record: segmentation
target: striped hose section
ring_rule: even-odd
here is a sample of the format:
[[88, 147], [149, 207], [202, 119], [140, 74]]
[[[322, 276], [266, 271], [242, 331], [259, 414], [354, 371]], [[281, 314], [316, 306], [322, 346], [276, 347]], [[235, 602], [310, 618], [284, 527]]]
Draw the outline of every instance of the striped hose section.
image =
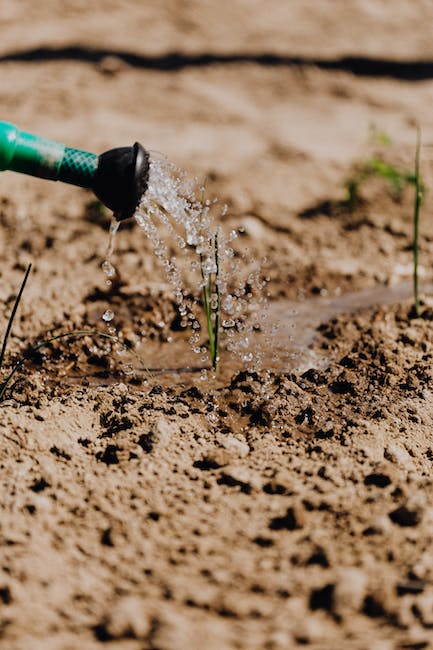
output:
[[93, 183], [93, 179], [98, 165], [98, 156], [92, 153], [71, 148], [65, 147], [64, 153], [58, 174], [57, 180], [79, 186], [87, 188], [91, 187]]

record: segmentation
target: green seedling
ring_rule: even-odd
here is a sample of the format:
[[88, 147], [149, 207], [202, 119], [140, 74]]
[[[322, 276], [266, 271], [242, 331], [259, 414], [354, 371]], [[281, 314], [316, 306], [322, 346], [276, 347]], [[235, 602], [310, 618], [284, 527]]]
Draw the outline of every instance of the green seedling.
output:
[[[384, 160], [379, 154], [366, 158], [359, 163], [356, 173], [345, 182], [346, 198], [345, 203], [349, 210], [354, 210], [361, 201], [360, 192], [361, 186], [370, 178], [374, 177], [384, 179], [389, 185], [393, 195], [398, 201], [401, 197], [402, 191], [406, 185], [416, 185], [415, 171], [401, 168]], [[370, 126], [369, 139], [369, 147], [388, 147], [393, 144], [389, 135], [374, 124]]]
[[[212, 251], [214, 256], [215, 272], [212, 273], [205, 270], [205, 257], [202, 251], [199, 253], [200, 263], [200, 270], [203, 284], [202, 291], [202, 295], [203, 307], [206, 323], [209, 341], [209, 353], [212, 369], [216, 372], [218, 368], [220, 335], [221, 299], [220, 290], [220, 268], [218, 232], [214, 233], [212, 241]], [[201, 196], [201, 205], [205, 206], [204, 191], [205, 185], [204, 183]], [[203, 217], [203, 213], [201, 213], [201, 222]]]
[[[421, 176], [420, 167], [421, 132], [418, 127], [415, 154], [414, 170], [405, 170], [386, 162], [377, 156], [365, 160], [361, 165], [356, 175], [349, 179], [346, 183], [347, 198], [345, 203], [351, 211], [360, 203], [360, 187], [368, 178], [376, 176], [386, 180], [390, 185], [392, 192], [396, 198], [400, 198], [403, 190], [406, 185], [414, 186], [413, 229], [413, 283], [414, 311], [418, 318], [420, 314], [419, 283], [419, 227], [420, 213], [424, 195], [424, 187]], [[372, 134], [372, 141], [384, 145], [392, 144], [389, 136], [373, 127]]]
[[[129, 353], [140, 362], [141, 367], [150, 377], [152, 376], [140, 357], [130, 346], [123, 342], [117, 337], [97, 330], [77, 330], [75, 331], [58, 334], [31, 345], [29, 349], [34, 353], [47, 346], [51, 343], [57, 340], [71, 338], [79, 338], [85, 336], [95, 336], [99, 338], [106, 339], [120, 345]], [[33, 265], [29, 264], [13, 307], [8, 323], [0, 355], [0, 373], [2, 371], [7, 350], [8, 342], [12, 327], [32, 266]], [[4, 400], [6, 392], [12, 380], [16, 374], [23, 366], [25, 362], [25, 358], [20, 358], [15, 363], [9, 373], [4, 380], [0, 381], [0, 402]]]
[[415, 315], [419, 318], [420, 314], [419, 281], [418, 271], [419, 257], [419, 226], [420, 210], [422, 205], [424, 192], [423, 184], [421, 179], [420, 170], [420, 159], [421, 137], [421, 132], [419, 128], [417, 130], [417, 135], [415, 155], [414, 176], [415, 185], [414, 204], [413, 233], [413, 284]]
[[206, 322], [209, 340], [209, 353], [213, 370], [216, 371], [218, 367], [219, 355], [220, 330], [221, 300], [219, 284], [220, 278], [219, 248], [218, 237], [218, 233], [215, 233], [213, 240], [213, 247], [215, 266], [215, 273], [205, 273], [204, 266], [204, 256], [200, 252], [200, 267], [203, 284], [202, 294], [203, 298], [203, 306]]
[[[205, 268], [205, 256], [203, 252], [199, 253], [200, 267], [200, 272], [203, 286], [202, 291], [203, 309], [209, 340], [209, 356], [212, 368], [216, 372], [218, 368], [220, 336], [221, 304], [221, 295], [219, 286], [220, 274], [220, 261], [219, 254], [218, 233], [216, 232], [213, 237], [212, 242], [212, 250], [214, 257], [215, 269], [215, 273], [209, 273]], [[153, 205], [168, 219], [170, 219], [170, 213], [159, 203], [152, 201]], [[205, 206], [204, 189], [202, 191], [201, 204]]]
[[395, 198], [399, 199], [406, 184], [413, 185], [417, 184], [414, 172], [409, 170], [401, 169], [391, 164], [384, 161], [378, 157], [373, 157], [363, 161], [357, 174], [346, 181], [346, 187], [347, 197], [345, 202], [349, 209], [353, 211], [360, 202], [360, 189], [363, 183], [368, 179], [372, 177], [378, 177], [383, 179], [389, 183], [392, 192]]

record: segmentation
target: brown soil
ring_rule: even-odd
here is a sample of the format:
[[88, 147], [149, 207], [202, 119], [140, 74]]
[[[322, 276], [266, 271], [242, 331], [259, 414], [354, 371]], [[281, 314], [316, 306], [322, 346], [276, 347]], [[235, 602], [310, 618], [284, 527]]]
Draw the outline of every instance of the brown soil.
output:
[[[254, 259], [266, 258], [271, 320], [282, 322], [280, 333], [269, 341], [269, 362], [258, 372], [244, 370], [223, 348], [220, 375], [205, 383], [180, 326], [171, 293], [142, 233], [126, 223], [117, 235], [114, 259], [119, 275], [109, 288], [100, 267], [107, 247], [109, 217], [85, 190], [4, 172], [0, 178], [0, 312], [3, 330], [28, 262], [34, 267], [14, 326], [6, 366], [23, 357], [26, 363], [0, 407], [1, 495], [0, 648], [7, 650], [203, 650], [282, 650], [304, 647], [326, 650], [413, 650], [433, 647], [433, 394], [433, 302], [425, 292], [420, 317], [414, 315], [410, 291], [413, 187], [407, 185], [397, 197], [382, 178], [371, 178], [362, 185], [358, 204], [349, 210], [343, 186], [367, 156], [380, 155], [398, 168], [412, 169], [416, 123], [423, 131], [423, 175], [427, 188], [432, 186], [429, 145], [433, 140], [431, 2], [344, 0], [308, 3], [295, 0], [202, 2], [69, 1], [60, 3], [3, 0], [0, 24], [1, 117], [25, 129], [95, 152], [139, 140], [201, 178], [208, 177], [208, 190], [230, 206], [222, 227], [239, 232], [238, 244]], [[125, 369], [131, 358], [97, 336], [58, 340], [36, 352], [30, 343], [64, 332], [106, 327], [100, 316], [110, 307], [123, 342], [135, 348], [151, 372]], [[421, 224], [420, 274], [426, 289], [432, 281], [433, 216], [428, 193]], [[394, 145], [367, 144], [370, 124], [391, 134]], [[361, 57], [361, 68], [347, 57]]]

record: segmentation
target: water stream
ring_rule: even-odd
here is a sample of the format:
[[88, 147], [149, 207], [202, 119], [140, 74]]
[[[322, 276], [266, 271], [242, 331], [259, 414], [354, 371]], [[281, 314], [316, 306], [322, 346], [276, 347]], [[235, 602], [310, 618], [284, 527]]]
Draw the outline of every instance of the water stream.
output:
[[[376, 307], [392, 305], [408, 300], [413, 296], [413, 286], [411, 281], [406, 281], [393, 286], [379, 285], [358, 291], [336, 296], [319, 297], [307, 299], [301, 302], [284, 300], [273, 303], [269, 306], [269, 322], [280, 323], [278, 334], [272, 341], [273, 353], [274, 358], [279, 357], [282, 362], [275, 370], [290, 370], [303, 371], [311, 367], [318, 368], [324, 368], [329, 365], [330, 359], [325, 353], [314, 351], [312, 347], [319, 326], [342, 314], [353, 314]], [[431, 286], [425, 288], [431, 291]]]
[[[276, 326], [274, 334], [267, 337], [267, 369], [277, 372], [303, 372], [310, 368], [325, 369], [332, 360], [325, 352], [314, 349], [314, 342], [318, 335], [318, 327], [341, 314], [355, 314], [375, 307], [397, 304], [412, 298], [412, 283], [408, 281], [391, 287], [382, 285], [355, 292], [336, 296], [310, 298], [301, 302], [297, 301], [281, 300], [269, 303], [267, 311], [267, 320], [270, 327]], [[188, 365], [188, 355], [184, 353], [179, 356], [179, 350], [171, 350], [168, 344], [159, 360], [165, 362], [153, 370], [160, 379], [166, 378], [171, 381], [191, 382], [193, 378], [186, 379], [187, 373], [194, 374], [198, 369]], [[245, 366], [238, 357], [233, 357], [229, 351], [223, 351], [220, 378], [221, 382], [225, 381], [235, 372], [240, 370]], [[175, 359], [184, 361], [183, 367], [176, 366]], [[251, 342], [252, 350], [256, 342], [253, 335]]]
[[[165, 376], [170, 383], [176, 381], [189, 383], [208, 379], [210, 362], [209, 351], [212, 330], [218, 324], [221, 337], [219, 381], [242, 369], [254, 370], [301, 371], [311, 367], [324, 368], [331, 362], [324, 354], [313, 350], [312, 345], [319, 325], [343, 313], [352, 313], [379, 305], [389, 305], [408, 299], [413, 292], [410, 281], [393, 287], [380, 286], [349, 294], [309, 299], [302, 302], [283, 301], [269, 302], [267, 295], [267, 280], [259, 261], [250, 259], [235, 248], [237, 232], [224, 233], [219, 223], [227, 210], [226, 206], [218, 207], [216, 199], [205, 199], [205, 188], [197, 185], [196, 179], [189, 179], [185, 173], [160, 156], [152, 156], [150, 164], [148, 189], [142, 198], [134, 216], [139, 228], [144, 232], [177, 304], [182, 326], [189, 333], [187, 341], [184, 336], [170, 343], [146, 343], [146, 361], [150, 371], [162, 381]], [[114, 220], [110, 228], [110, 242], [103, 268], [109, 285], [116, 271], [111, 261], [118, 224]], [[110, 333], [115, 334], [115, 315], [109, 308], [102, 316]], [[207, 327], [203, 306], [207, 301], [209, 309]]]
[[[197, 361], [190, 365], [202, 367], [202, 379], [207, 379], [206, 365], [217, 364], [219, 357], [219, 340], [223, 339], [222, 346], [247, 367], [258, 369], [263, 363], [263, 345], [252, 345], [252, 339], [257, 340], [256, 332], [265, 330], [267, 301], [266, 290], [267, 281], [259, 261], [247, 259], [246, 255], [232, 245], [239, 234], [235, 231], [225, 232], [220, 223], [227, 210], [227, 206], [219, 206], [217, 199], [206, 198], [206, 188], [161, 156], [152, 155], [150, 161], [148, 187], [141, 200], [134, 216], [136, 222], [145, 235], [177, 305], [182, 328], [189, 332], [189, 351], [197, 355]], [[109, 285], [116, 272], [111, 260], [118, 224], [113, 222], [110, 229], [110, 241], [105, 262], [102, 266]], [[101, 317], [114, 331], [115, 321], [113, 312], [107, 310]]]

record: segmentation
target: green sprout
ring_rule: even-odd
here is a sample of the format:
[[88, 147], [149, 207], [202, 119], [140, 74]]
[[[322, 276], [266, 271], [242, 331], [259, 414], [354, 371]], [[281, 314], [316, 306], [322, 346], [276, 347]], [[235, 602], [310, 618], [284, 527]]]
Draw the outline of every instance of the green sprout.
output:
[[[406, 185], [416, 185], [416, 174], [414, 171], [401, 168], [384, 160], [380, 155], [374, 155], [363, 160], [359, 163], [358, 168], [354, 175], [345, 182], [346, 198], [344, 202], [350, 211], [353, 211], [361, 201], [360, 196], [360, 189], [367, 179], [374, 177], [381, 178], [389, 183], [393, 195], [398, 201], [401, 197], [402, 191]], [[381, 131], [376, 125], [371, 125], [369, 141], [370, 146], [375, 146], [388, 147], [393, 144], [390, 137], [385, 131]]]
[[[199, 254], [200, 266], [200, 271], [202, 279], [202, 296], [203, 308], [206, 321], [209, 343], [209, 355], [213, 371], [216, 372], [218, 368], [220, 340], [221, 302], [220, 285], [220, 270], [219, 238], [217, 230], [211, 238], [212, 242], [211, 246], [214, 258], [215, 272], [209, 272], [205, 267], [205, 257], [201, 249]], [[203, 214], [205, 203], [205, 191], [206, 179], [202, 185], [201, 196], [201, 201], [202, 211], [200, 215], [201, 226], [203, 221]]]
[[418, 268], [419, 262], [419, 223], [420, 211], [423, 200], [424, 190], [420, 172], [420, 162], [421, 132], [419, 126], [417, 129], [417, 135], [415, 155], [414, 176], [415, 189], [414, 200], [413, 236], [413, 286], [415, 313], [418, 318], [420, 315], [419, 282]]
[[396, 199], [400, 199], [402, 191], [406, 184], [415, 185], [417, 180], [413, 171], [401, 169], [385, 161], [378, 157], [373, 157], [364, 161], [355, 176], [350, 178], [346, 183], [346, 187], [347, 197], [345, 202], [351, 211], [360, 203], [360, 186], [369, 178], [374, 177], [378, 177], [387, 181], [390, 185], [392, 192]]
[[215, 267], [215, 273], [205, 273], [203, 253], [200, 253], [200, 267], [203, 284], [202, 294], [203, 298], [203, 305], [206, 321], [209, 340], [209, 353], [213, 370], [216, 371], [218, 367], [219, 355], [220, 331], [221, 300], [219, 283], [220, 271], [218, 232], [216, 232], [213, 238], [213, 247]]
[[[419, 227], [420, 213], [424, 195], [424, 187], [421, 176], [420, 167], [421, 132], [418, 126], [416, 144], [414, 170], [402, 169], [385, 161], [379, 157], [368, 158], [362, 162], [356, 174], [347, 180], [346, 185], [347, 196], [345, 204], [351, 212], [360, 202], [360, 187], [369, 177], [379, 177], [385, 180], [390, 184], [393, 195], [399, 199], [403, 190], [406, 185], [411, 185], [415, 188], [413, 212], [413, 285], [414, 309], [416, 316], [420, 317], [419, 276]], [[371, 142], [383, 145], [390, 145], [392, 141], [386, 133], [378, 131], [376, 127], [371, 128]]]
[[[219, 284], [220, 280], [220, 262], [218, 232], [215, 232], [212, 238], [212, 244], [210, 244], [213, 253], [215, 268], [215, 273], [208, 272], [205, 266], [206, 258], [204, 252], [200, 248], [199, 259], [199, 264], [202, 281], [202, 300], [209, 341], [209, 356], [212, 368], [216, 372], [218, 368], [220, 339], [221, 301], [220, 288]], [[201, 202], [202, 210], [200, 215], [201, 229], [200, 235], [204, 237], [203, 230], [203, 214], [205, 206], [205, 179], [201, 192]], [[153, 206], [162, 213], [169, 220], [172, 215], [158, 202], [152, 201]]]

